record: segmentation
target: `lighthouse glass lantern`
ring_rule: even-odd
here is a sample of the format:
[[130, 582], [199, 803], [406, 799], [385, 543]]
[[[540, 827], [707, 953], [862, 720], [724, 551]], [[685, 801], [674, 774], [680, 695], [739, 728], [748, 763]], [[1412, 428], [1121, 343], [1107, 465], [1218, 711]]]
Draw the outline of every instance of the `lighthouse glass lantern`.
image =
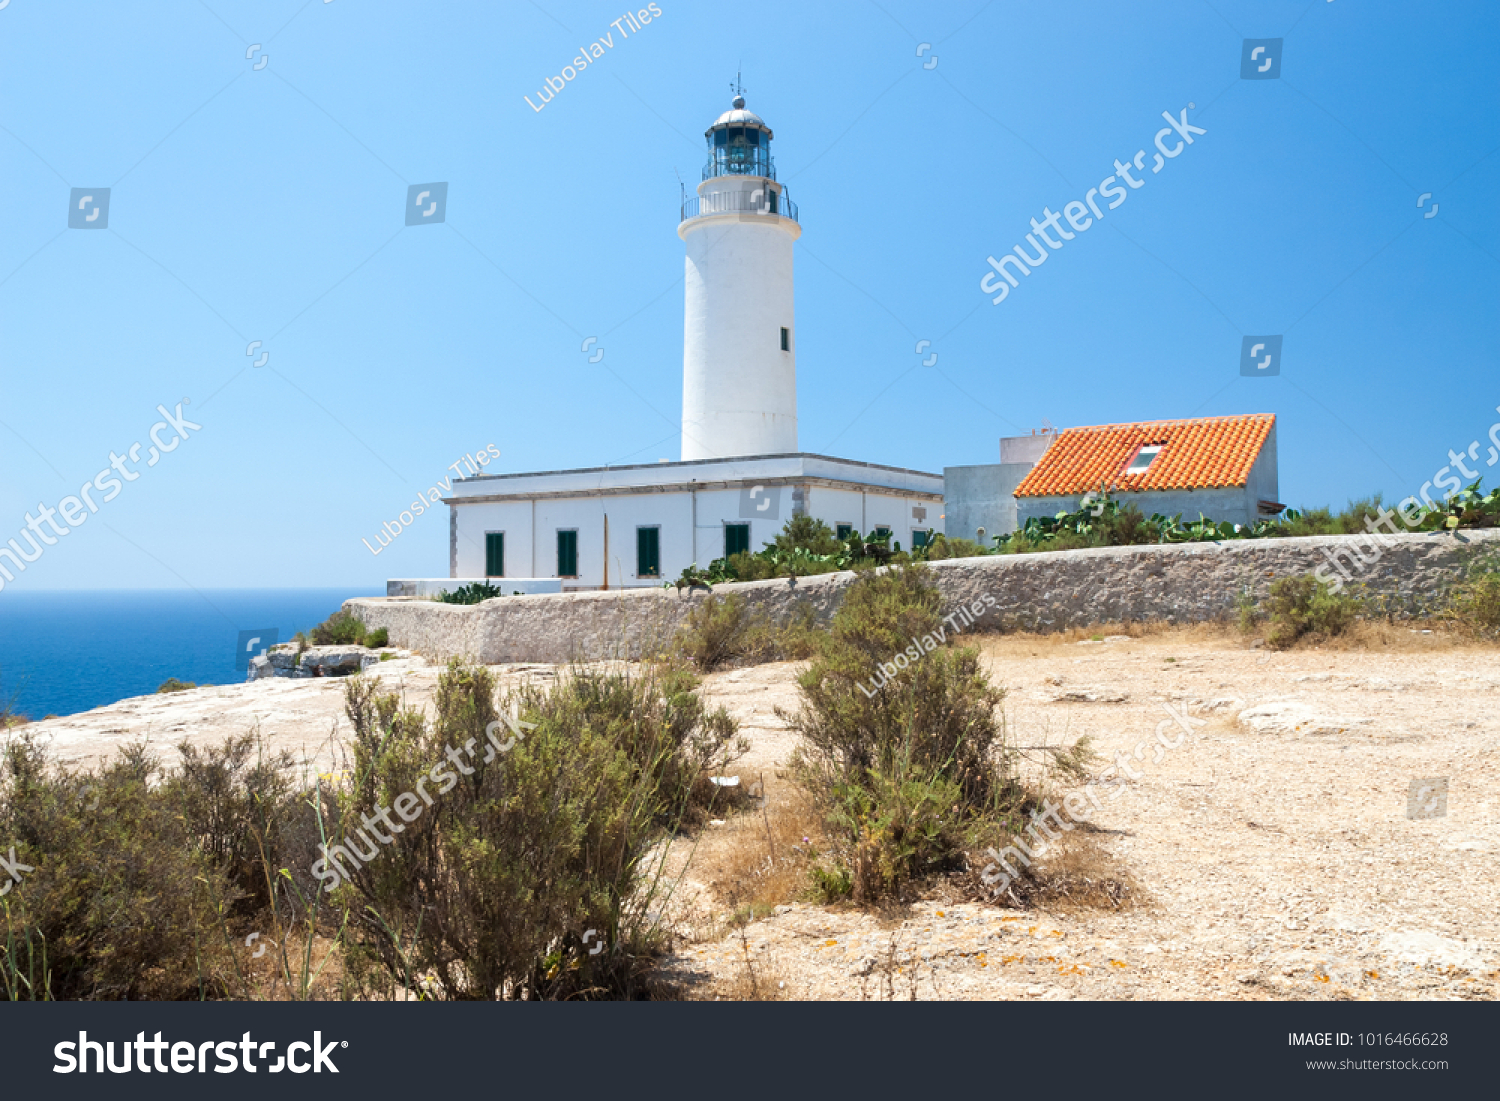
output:
[[775, 172], [770, 150], [772, 132], [758, 116], [744, 108], [744, 97], [736, 95], [730, 111], [723, 114], [706, 133], [709, 150], [709, 159], [703, 173], [704, 180], [726, 175], [749, 175], [775, 180]]

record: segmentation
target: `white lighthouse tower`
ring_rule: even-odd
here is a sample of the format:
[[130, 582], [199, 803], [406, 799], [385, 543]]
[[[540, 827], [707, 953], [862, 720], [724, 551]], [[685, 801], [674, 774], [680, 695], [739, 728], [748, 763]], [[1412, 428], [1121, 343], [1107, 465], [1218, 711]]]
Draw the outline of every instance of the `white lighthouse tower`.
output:
[[483, 579], [504, 578], [503, 590], [533, 592], [659, 587], [693, 564], [700, 567], [773, 542], [791, 519], [804, 516], [822, 521], [842, 539], [857, 531], [907, 547], [922, 546], [943, 527], [944, 475], [801, 452], [798, 447], [792, 249], [801, 232], [795, 207], [775, 177], [769, 126], [749, 110], [739, 88], [731, 106], [706, 132], [709, 159], [696, 195], [683, 202], [678, 232], [686, 246], [684, 380], [681, 461], [521, 473], [474, 472], [451, 485], [448, 579], [392, 580], [390, 594], [419, 595]]
[[709, 157], [696, 196], [684, 203], [678, 234], [686, 242], [685, 320], [682, 461], [797, 453], [793, 246], [801, 232], [795, 208], [776, 179], [770, 148], [772, 131], [761, 118], [746, 109], [743, 95], [736, 95], [729, 109], [706, 132]]

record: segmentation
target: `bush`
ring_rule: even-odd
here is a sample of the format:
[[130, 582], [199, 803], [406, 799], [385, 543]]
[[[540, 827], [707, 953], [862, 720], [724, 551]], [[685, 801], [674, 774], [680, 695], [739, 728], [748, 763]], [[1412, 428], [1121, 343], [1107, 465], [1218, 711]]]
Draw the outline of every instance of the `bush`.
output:
[[284, 940], [281, 916], [297, 891], [310, 889], [317, 830], [316, 816], [289, 779], [290, 755], [264, 756], [249, 735], [212, 750], [180, 745], [181, 767], [164, 775], [144, 744], [128, 745], [98, 773], [75, 773], [52, 763], [40, 744], [23, 734], [8, 743], [0, 770], [0, 833], [31, 868], [0, 902], [6, 928], [0, 932], [0, 981], [5, 998], [168, 1000], [225, 996], [245, 986], [238, 963], [245, 926], [262, 928], [279, 944]]
[[948, 537], [941, 533], [935, 533], [927, 547], [914, 552], [917, 557], [933, 561], [986, 555], [991, 553], [989, 549], [972, 540], [956, 537]]
[[442, 590], [437, 595], [437, 600], [444, 603], [459, 605], [473, 605], [504, 595], [503, 589], [487, 582], [475, 582], [462, 586], [454, 591]]
[[1236, 625], [1242, 634], [1251, 634], [1262, 620], [1263, 615], [1252, 587], [1246, 584], [1237, 591], [1234, 601]]
[[795, 516], [786, 523], [782, 532], [775, 537], [774, 546], [784, 554], [791, 554], [799, 550], [815, 555], [836, 555], [844, 551], [844, 544], [838, 540], [834, 532], [821, 520], [803, 514]]
[[731, 660], [751, 655], [750, 638], [752, 619], [745, 597], [740, 593], [721, 598], [711, 593], [688, 612], [687, 620], [676, 636], [674, 647], [679, 655], [702, 671], [713, 671]]
[[1293, 536], [1363, 534], [1367, 532], [1366, 522], [1369, 518], [1378, 520], [1382, 507], [1382, 495], [1378, 493], [1371, 497], [1349, 502], [1342, 512], [1335, 514], [1327, 507], [1308, 509], [1297, 514], [1282, 526], [1282, 534]]
[[156, 694], [166, 694], [195, 689], [199, 686], [195, 683], [181, 681], [176, 678], [169, 678], [156, 689]]
[[388, 645], [388, 628], [368, 630], [364, 622], [350, 612], [340, 609], [312, 630], [309, 635], [299, 632], [294, 639], [298, 646], [299, 665], [300, 655], [310, 644], [317, 646], [342, 645], [358, 645], [373, 648], [380, 648]]
[[[346, 709], [356, 732], [354, 789], [341, 801], [339, 821], [351, 828], [430, 778], [453, 786], [437, 788], [429, 805], [341, 887], [355, 909], [348, 966], [363, 981], [380, 974], [411, 989], [419, 980], [449, 999], [630, 996], [649, 991], [643, 977], [661, 936], [643, 914], [651, 891], [639, 892], [647, 846], [660, 829], [686, 816], [697, 779], [736, 750], [734, 721], [722, 709], [709, 714], [693, 691], [697, 680], [680, 669], [654, 668], [641, 677], [576, 670], [556, 689], [525, 688], [501, 702], [534, 727], [506, 731], [505, 753], [486, 745], [486, 728], [499, 717], [492, 676], [484, 669], [453, 662], [440, 678], [433, 723], [356, 677], [346, 688]], [[444, 759], [465, 765], [439, 778]], [[605, 954], [590, 954], [599, 942], [609, 946]]]
[[1465, 578], [1456, 588], [1447, 616], [1469, 633], [1483, 637], [1490, 637], [1500, 634], [1500, 562], [1493, 557], [1474, 561], [1467, 568]]
[[[312, 847], [304, 831], [301, 847], [308, 860], [290, 860], [299, 827], [307, 824], [306, 806], [290, 780], [295, 761], [287, 750], [267, 758], [252, 734], [229, 739], [217, 747], [195, 747], [185, 742], [179, 747], [180, 769], [161, 784], [160, 797], [180, 815], [192, 846], [226, 877], [229, 889], [226, 899], [234, 912], [254, 913], [270, 904], [275, 889], [266, 871], [288, 861], [301, 868], [310, 867]], [[311, 886], [310, 876], [304, 876], [304, 885]]]
[[1287, 649], [1303, 640], [1315, 642], [1343, 634], [1354, 622], [1362, 609], [1361, 601], [1346, 594], [1336, 592], [1328, 585], [1309, 575], [1276, 579], [1272, 584], [1266, 608], [1271, 624], [1265, 640], [1273, 649]]
[[8, 743], [0, 776], [0, 835], [14, 842], [19, 860], [32, 867], [0, 903], [7, 928], [0, 943], [0, 978], [10, 999], [182, 999], [223, 992], [231, 965], [220, 921], [221, 906], [236, 893], [224, 866], [196, 843], [198, 822], [185, 818], [163, 789], [150, 786], [159, 764], [142, 743], [128, 746], [96, 775], [72, 774], [50, 762], [41, 745], [24, 734]]
[[346, 610], [339, 610], [311, 631], [311, 643], [316, 646], [341, 645], [363, 645], [366, 633], [366, 628], [362, 621]]
[[814, 608], [800, 604], [789, 621], [781, 624], [751, 610], [744, 594], [734, 593], [722, 598], [711, 593], [689, 611], [686, 621], [677, 633], [671, 649], [674, 656], [705, 672], [736, 662], [758, 662], [806, 658], [814, 652], [818, 630]]
[[[831, 868], [814, 874], [824, 895], [847, 878], [856, 902], [903, 894], [921, 877], [962, 866], [965, 853], [1000, 830], [1022, 798], [995, 712], [1005, 693], [989, 684], [979, 666], [977, 649], [948, 646], [936, 584], [921, 565], [862, 574], [849, 589], [811, 666], [799, 679], [801, 705], [795, 715], [777, 711], [806, 742], [793, 759], [793, 774], [821, 805], [838, 843]], [[901, 669], [892, 659], [899, 653], [912, 659]], [[926, 653], [910, 658], [919, 645]]]

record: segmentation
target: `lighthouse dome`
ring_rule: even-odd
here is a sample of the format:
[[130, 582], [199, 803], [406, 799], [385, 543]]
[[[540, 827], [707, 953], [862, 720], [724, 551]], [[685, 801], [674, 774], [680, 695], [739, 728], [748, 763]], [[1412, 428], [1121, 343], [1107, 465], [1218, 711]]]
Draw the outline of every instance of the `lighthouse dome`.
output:
[[734, 103], [738, 105], [725, 112], [717, 118], [710, 129], [723, 126], [734, 125], [752, 125], [768, 129], [764, 121], [756, 114], [744, 108], [744, 99], [737, 96]]

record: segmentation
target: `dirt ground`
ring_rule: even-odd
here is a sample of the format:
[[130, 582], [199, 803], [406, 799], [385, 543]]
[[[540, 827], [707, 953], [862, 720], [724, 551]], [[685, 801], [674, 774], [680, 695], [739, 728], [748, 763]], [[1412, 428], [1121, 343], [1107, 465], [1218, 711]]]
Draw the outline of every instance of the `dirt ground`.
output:
[[[673, 890], [659, 911], [680, 935], [669, 968], [703, 997], [743, 995], [797, 999], [1491, 999], [1500, 991], [1500, 651], [1396, 627], [1364, 648], [1254, 650], [1230, 632], [1193, 628], [1084, 638], [999, 636], [978, 638], [991, 679], [1008, 691], [1003, 707], [1009, 736], [1021, 747], [1058, 746], [1089, 734], [1097, 752], [1092, 844], [1140, 889], [1144, 901], [1128, 909], [1019, 910], [938, 894], [902, 909], [877, 914], [792, 900], [744, 923], [730, 923], [732, 876], [755, 847], [796, 844], [791, 785], [779, 774], [796, 745], [775, 707], [796, 707], [796, 663], [779, 663], [712, 674], [705, 693], [737, 716], [752, 748], [730, 771], [765, 797], [673, 844], [664, 861]], [[92, 712], [33, 724], [63, 759], [89, 768], [124, 742], [145, 734], [165, 750], [182, 739], [208, 743], [258, 728], [273, 747], [290, 746], [320, 771], [335, 763], [330, 735], [344, 728], [339, 681], [275, 680], [130, 700]], [[382, 664], [377, 674], [418, 703], [428, 700], [440, 669], [413, 657]], [[557, 676], [553, 666], [495, 666], [505, 683]], [[1121, 753], [1133, 767], [1096, 778]], [[1154, 748], [1160, 724], [1171, 748]]]

